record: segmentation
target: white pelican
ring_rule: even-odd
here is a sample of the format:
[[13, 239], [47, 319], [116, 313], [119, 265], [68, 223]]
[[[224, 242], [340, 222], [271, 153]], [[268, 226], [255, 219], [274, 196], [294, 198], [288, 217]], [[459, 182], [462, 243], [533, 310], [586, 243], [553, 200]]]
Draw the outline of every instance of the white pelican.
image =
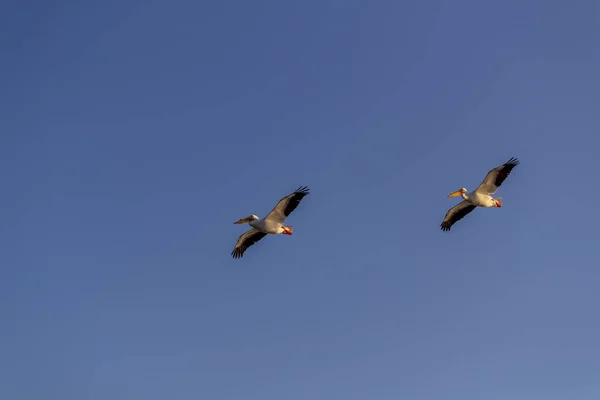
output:
[[240, 236], [231, 254], [235, 258], [243, 257], [244, 252], [251, 246], [268, 234], [281, 234], [292, 235], [293, 230], [292, 226], [285, 226], [284, 224], [286, 219], [296, 208], [304, 197], [309, 194], [309, 188], [304, 186], [299, 188], [294, 192], [287, 196], [281, 199], [275, 207], [265, 218], [261, 219], [257, 216], [253, 214], [248, 217], [238, 220], [233, 224], [238, 224], [249, 223], [253, 228]]
[[442, 231], [449, 231], [455, 223], [463, 218], [477, 207], [484, 207], [488, 208], [495, 207], [502, 207], [502, 197], [496, 198], [492, 197], [511, 172], [514, 167], [520, 163], [516, 158], [510, 158], [507, 162], [500, 166], [489, 171], [486, 177], [476, 190], [467, 194], [467, 189], [463, 188], [455, 192], [451, 193], [448, 197], [453, 197], [462, 196], [464, 200], [460, 203], [449, 210], [446, 214], [441, 226]]

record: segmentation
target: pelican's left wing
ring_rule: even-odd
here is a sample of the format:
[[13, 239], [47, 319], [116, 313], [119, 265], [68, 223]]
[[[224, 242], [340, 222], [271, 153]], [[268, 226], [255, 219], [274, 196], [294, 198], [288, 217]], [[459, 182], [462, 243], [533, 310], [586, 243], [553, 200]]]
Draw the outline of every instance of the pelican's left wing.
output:
[[271, 220], [284, 224], [286, 217], [290, 215], [296, 208], [304, 197], [309, 194], [309, 189], [305, 186], [299, 188], [291, 194], [281, 199], [275, 207], [265, 218]]
[[267, 234], [255, 228], [253, 228], [240, 236], [231, 254], [235, 258], [241, 258], [247, 249], [265, 236], [268, 235]]
[[519, 164], [519, 160], [513, 157], [506, 162], [502, 165], [489, 171], [486, 177], [476, 190], [477, 192], [490, 195], [495, 194], [498, 189], [505, 180], [510, 174], [513, 168]]

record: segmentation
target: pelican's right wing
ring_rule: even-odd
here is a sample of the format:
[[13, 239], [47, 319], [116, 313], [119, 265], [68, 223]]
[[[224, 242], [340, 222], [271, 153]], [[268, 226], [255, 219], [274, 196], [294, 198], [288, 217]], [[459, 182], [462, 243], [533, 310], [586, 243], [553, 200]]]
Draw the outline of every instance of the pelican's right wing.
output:
[[463, 218], [477, 207], [465, 200], [464, 200], [452, 208], [447, 212], [443, 221], [441, 224], [441, 229], [444, 231], [448, 231], [451, 229], [452, 225]]
[[239, 237], [237, 242], [231, 254], [235, 258], [241, 258], [247, 249], [265, 236], [268, 235], [267, 234], [255, 228], [254, 228], [244, 233]]

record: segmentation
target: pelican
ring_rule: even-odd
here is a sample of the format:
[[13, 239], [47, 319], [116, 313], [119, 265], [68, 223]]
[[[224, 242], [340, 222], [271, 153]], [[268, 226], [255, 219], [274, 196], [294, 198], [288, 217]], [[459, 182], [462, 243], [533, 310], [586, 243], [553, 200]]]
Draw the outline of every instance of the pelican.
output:
[[304, 197], [310, 193], [308, 187], [304, 186], [298, 189], [289, 195], [281, 199], [275, 207], [265, 218], [261, 219], [257, 216], [253, 214], [248, 217], [238, 220], [233, 224], [242, 224], [247, 223], [253, 228], [240, 236], [231, 254], [235, 258], [241, 258], [246, 250], [255, 243], [260, 240], [268, 234], [281, 234], [292, 235], [293, 231], [293, 227], [284, 225], [286, 219], [296, 208]]
[[520, 163], [514, 156], [502, 165], [489, 171], [486, 177], [476, 190], [467, 194], [467, 189], [463, 188], [450, 194], [448, 198], [461, 196], [464, 200], [449, 210], [446, 214], [441, 226], [442, 231], [449, 231], [455, 223], [463, 218], [477, 207], [494, 208], [499, 208], [503, 205], [501, 197], [496, 198], [492, 197], [511, 172], [513, 168]]

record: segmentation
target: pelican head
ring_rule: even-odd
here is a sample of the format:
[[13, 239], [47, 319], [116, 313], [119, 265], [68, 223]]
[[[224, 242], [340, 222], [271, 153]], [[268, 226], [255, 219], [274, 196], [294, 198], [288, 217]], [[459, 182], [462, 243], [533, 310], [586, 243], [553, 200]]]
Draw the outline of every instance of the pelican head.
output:
[[254, 220], [258, 220], [260, 218], [256, 215], [252, 214], [252, 215], [234, 222], [234, 224], [241, 224], [250, 222]]
[[466, 188], [462, 188], [448, 195], [449, 198], [456, 197], [467, 193], [467, 189]]

